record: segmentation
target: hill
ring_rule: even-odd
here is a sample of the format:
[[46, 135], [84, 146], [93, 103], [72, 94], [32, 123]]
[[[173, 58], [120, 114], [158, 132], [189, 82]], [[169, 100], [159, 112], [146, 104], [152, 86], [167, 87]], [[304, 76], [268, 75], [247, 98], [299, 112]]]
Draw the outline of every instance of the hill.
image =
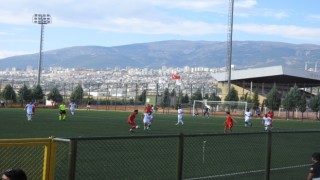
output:
[[[102, 69], [109, 68], [119, 67], [123, 68], [128, 66], [133, 67], [140, 67], [159, 68], [163, 66], [174, 67], [192, 66], [213, 67], [222, 67], [226, 66], [226, 53], [227, 47], [226, 42], [204, 41], [173, 41], [165, 41], [135, 44], [111, 47], [91, 46], [83, 46], [71, 47], [43, 52], [43, 68], [54, 67]], [[235, 41], [233, 44], [233, 64], [239, 67], [256, 67], [278, 65], [283, 65], [294, 66], [298, 68], [304, 68], [306, 63], [311, 63], [314, 65], [320, 57], [320, 46], [309, 44], [293, 44], [278, 42], [256, 41]], [[39, 53], [26, 55], [16, 56], [5, 58], [0, 60], [0, 70], [15, 67], [19, 69], [25, 69], [29, 64], [35, 68], [38, 66]]]

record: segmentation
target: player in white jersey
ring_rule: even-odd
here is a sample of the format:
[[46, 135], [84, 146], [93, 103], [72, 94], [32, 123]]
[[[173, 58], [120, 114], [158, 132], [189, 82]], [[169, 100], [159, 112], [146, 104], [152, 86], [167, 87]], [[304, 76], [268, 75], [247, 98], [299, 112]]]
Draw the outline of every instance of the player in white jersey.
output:
[[251, 120], [252, 114], [249, 110], [249, 109], [248, 107], [245, 113], [245, 127], [252, 126]]
[[151, 110], [149, 113], [144, 113], [143, 116], [144, 130], [151, 130], [152, 115], [152, 114]]
[[184, 125], [183, 118], [183, 112], [184, 114], [183, 110], [179, 104], [178, 109], [178, 121], [176, 125], [182, 124], [183, 125]]
[[27, 119], [28, 121], [32, 121], [33, 110], [35, 107], [35, 105], [31, 102], [25, 106], [24, 110], [26, 110]]
[[75, 114], [76, 104], [73, 100], [69, 105], [69, 108], [72, 115], [74, 115]]
[[262, 119], [262, 123], [263, 123], [265, 127], [265, 131], [269, 131], [271, 126], [271, 121], [272, 121], [270, 117], [268, 117], [267, 113]]

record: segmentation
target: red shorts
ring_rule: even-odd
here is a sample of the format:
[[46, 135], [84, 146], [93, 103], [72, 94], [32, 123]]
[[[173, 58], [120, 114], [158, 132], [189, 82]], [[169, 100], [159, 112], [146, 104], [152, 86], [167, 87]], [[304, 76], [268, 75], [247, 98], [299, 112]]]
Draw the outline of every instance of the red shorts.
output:
[[233, 123], [227, 122], [225, 122], [225, 127], [232, 128], [233, 127]]
[[137, 124], [133, 121], [128, 120], [127, 123], [134, 126]]

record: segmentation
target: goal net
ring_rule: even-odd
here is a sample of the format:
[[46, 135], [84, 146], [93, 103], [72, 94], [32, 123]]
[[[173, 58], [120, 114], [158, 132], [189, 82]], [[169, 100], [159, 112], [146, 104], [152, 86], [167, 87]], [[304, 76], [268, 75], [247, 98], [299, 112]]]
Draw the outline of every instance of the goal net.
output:
[[194, 100], [193, 104], [193, 108], [192, 112], [194, 116], [203, 114], [205, 107], [209, 108], [209, 112], [213, 113], [217, 113], [217, 114], [221, 113], [225, 113], [226, 111], [230, 111], [230, 112], [243, 115], [247, 108], [250, 108], [247, 102], [239, 101], [210, 101], [203, 99], [205, 100]]

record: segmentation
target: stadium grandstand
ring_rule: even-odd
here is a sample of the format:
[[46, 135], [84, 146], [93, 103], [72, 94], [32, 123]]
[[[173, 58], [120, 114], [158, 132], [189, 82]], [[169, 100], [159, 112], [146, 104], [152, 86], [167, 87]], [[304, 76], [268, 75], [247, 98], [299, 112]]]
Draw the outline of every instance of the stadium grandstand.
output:
[[[255, 68], [241, 69], [232, 69], [231, 74], [230, 82], [233, 87], [238, 91], [239, 96], [248, 93], [248, 94], [252, 93], [257, 90], [259, 95], [259, 101], [261, 102], [272, 88], [275, 83], [278, 90], [282, 92], [282, 93], [286, 93], [289, 89], [295, 85], [302, 91], [305, 93], [306, 97], [309, 97], [313, 94], [319, 93], [320, 81], [320, 72], [312, 70], [292, 68], [284, 66], [272, 66], [268, 67]], [[225, 72], [220, 72], [213, 75], [218, 82], [218, 94], [220, 94], [222, 100], [227, 95], [228, 87], [228, 81], [227, 76]]]

